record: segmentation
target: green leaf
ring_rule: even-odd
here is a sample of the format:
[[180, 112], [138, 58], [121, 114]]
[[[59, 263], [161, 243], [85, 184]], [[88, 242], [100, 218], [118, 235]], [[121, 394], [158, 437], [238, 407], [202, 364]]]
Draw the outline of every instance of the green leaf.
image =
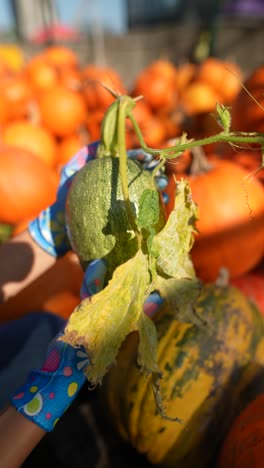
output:
[[[159, 194], [157, 190], [145, 189], [140, 198], [139, 207], [139, 212], [136, 220], [138, 228], [140, 229], [143, 237], [143, 239], [147, 239], [147, 243], [148, 253], [156, 257], [159, 253], [152, 249], [152, 245], [153, 239], [156, 233], [154, 226], [158, 223], [159, 219], [160, 212], [159, 199]], [[153, 262], [151, 268], [153, 271]], [[155, 272], [152, 273], [155, 274]]]
[[160, 210], [159, 209], [159, 195], [157, 191], [158, 190], [146, 189], [142, 194], [140, 198], [139, 205], [139, 210], [137, 218], [137, 224], [140, 229], [145, 229], [149, 231], [154, 225], [158, 223]]
[[153, 239], [153, 249], [158, 252], [157, 265], [158, 272], [170, 277], [179, 279], [184, 278], [191, 278], [195, 275], [192, 263], [190, 258], [189, 253], [194, 241], [195, 223], [197, 219], [197, 206], [192, 199], [189, 183], [187, 179], [183, 179], [177, 183], [175, 208], [172, 210], [165, 226]]
[[217, 103], [216, 106], [216, 117], [217, 121], [220, 126], [224, 131], [224, 133], [229, 133], [231, 125], [231, 115], [229, 109], [222, 104]]

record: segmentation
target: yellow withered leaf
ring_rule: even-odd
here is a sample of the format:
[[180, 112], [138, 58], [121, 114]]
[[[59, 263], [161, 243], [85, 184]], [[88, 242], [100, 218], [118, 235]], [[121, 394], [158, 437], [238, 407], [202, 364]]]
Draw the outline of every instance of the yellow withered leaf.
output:
[[89, 381], [95, 384], [101, 381], [110, 366], [115, 362], [118, 351], [122, 342], [131, 331], [138, 329], [140, 315], [142, 315], [144, 302], [148, 294], [148, 291], [151, 280], [148, 265], [148, 258], [139, 250], [135, 256], [120, 266], [116, 269], [112, 278], [104, 289], [90, 298], [83, 300], [70, 317], [65, 332], [63, 340], [74, 346], [78, 346], [82, 345], [86, 348], [90, 361], [90, 365], [86, 368], [85, 372]]

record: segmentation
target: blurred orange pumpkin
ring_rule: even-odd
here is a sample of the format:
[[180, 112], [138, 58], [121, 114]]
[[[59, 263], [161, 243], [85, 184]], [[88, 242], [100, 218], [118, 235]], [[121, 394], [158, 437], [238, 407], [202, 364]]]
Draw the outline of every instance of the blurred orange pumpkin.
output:
[[159, 60], [152, 63], [141, 72], [137, 76], [132, 93], [133, 96], [143, 95], [145, 101], [153, 111], [164, 109], [169, 110], [174, 109], [178, 100], [178, 96], [176, 83], [177, 75], [176, 67], [169, 62], [163, 60]]
[[260, 394], [252, 401], [246, 407], [234, 421], [224, 441], [218, 457], [218, 462], [215, 468], [262, 468], [264, 461], [264, 395]]
[[55, 166], [57, 155], [57, 145], [54, 137], [48, 130], [41, 126], [32, 124], [32, 123], [25, 121], [14, 121], [5, 126], [1, 133], [1, 137], [4, 144], [29, 151], [41, 159], [50, 166]]
[[192, 63], [187, 62], [178, 66], [177, 73], [177, 81], [176, 79], [177, 85], [177, 90], [180, 96], [181, 96], [187, 86], [196, 78], [197, 74], [197, 70], [198, 66]]
[[103, 85], [107, 85], [116, 93], [120, 95], [127, 94], [127, 92], [123, 82], [118, 73], [113, 69], [109, 67], [101, 67], [94, 65], [86, 65], [82, 71], [83, 93], [86, 103], [88, 111], [93, 110], [101, 109], [105, 111], [114, 100], [114, 98], [109, 91], [105, 89]]
[[30, 104], [34, 98], [30, 83], [23, 74], [15, 74], [4, 78], [0, 79], [0, 98], [4, 101], [6, 108], [8, 119], [17, 119], [22, 118], [28, 116], [30, 108]]
[[84, 145], [80, 136], [76, 134], [77, 135], [71, 135], [67, 137], [64, 138], [60, 143], [58, 149], [58, 153], [57, 162], [59, 166], [66, 164], [80, 149]]
[[43, 209], [50, 205], [55, 201], [58, 182], [58, 177], [53, 169], [50, 168], [44, 161], [27, 151], [8, 146], [0, 146], [0, 197], [1, 201], [0, 208], [0, 223], [16, 224], [26, 219], [30, 219], [36, 216]]
[[6, 122], [8, 117], [8, 114], [7, 107], [4, 102], [4, 101], [0, 99], [0, 124], [2, 124]]
[[[198, 277], [205, 281], [215, 281], [222, 267], [228, 269], [231, 278], [237, 277], [249, 271], [260, 262], [264, 253], [264, 188], [258, 180], [254, 179], [248, 183], [244, 180], [249, 173], [237, 164], [230, 161], [220, 161], [214, 160], [211, 170], [202, 174], [188, 176], [193, 198], [198, 206], [198, 215], [197, 228], [199, 232], [195, 237], [195, 241], [191, 253], [192, 258]], [[166, 191], [170, 197], [167, 207], [168, 214], [174, 206], [175, 190], [175, 181], [171, 175], [169, 185]]]
[[244, 82], [243, 84], [247, 91], [243, 88], [234, 101], [231, 108], [232, 124], [232, 128], [237, 131], [258, 132], [264, 132], [264, 91], [263, 93], [264, 85], [264, 64], [254, 70]]
[[207, 83], [200, 81], [194, 81], [185, 87], [184, 91], [181, 97], [181, 105], [185, 113], [192, 116], [193, 115], [206, 112], [210, 112], [214, 110], [217, 102], [221, 102], [221, 98], [213, 88]]
[[60, 83], [66, 87], [73, 90], [80, 91], [81, 91], [82, 87], [82, 84], [81, 71], [77, 69], [71, 68], [69, 68], [60, 73]]
[[[162, 120], [157, 116], [153, 115], [143, 123], [141, 125], [141, 129], [146, 145], [150, 147], [155, 148], [161, 147], [165, 140], [167, 136], [166, 129], [164, 124]], [[139, 147], [140, 145], [137, 137], [134, 133], [132, 139], [134, 147]]]
[[49, 130], [56, 136], [63, 137], [73, 134], [85, 121], [86, 110], [84, 102], [80, 94], [61, 85], [57, 85], [52, 88], [41, 93], [39, 97], [39, 101], [40, 117], [43, 124]]
[[217, 58], [213, 57], [209, 57], [203, 61], [197, 71], [197, 75], [196, 79], [199, 81], [204, 82], [209, 84], [215, 92], [221, 96], [221, 102], [228, 104], [233, 102], [233, 101], [240, 91], [242, 86], [241, 83], [243, 79], [243, 75], [241, 70], [239, 66], [233, 62], [221, 60]]
[[94, 110], [89, 113], [88, 114], [86, 120], [86, 127], [88, 135], [89, 142], [95, 141], [99, 139], [100, 138], [101, 130], [101, 124], [103, 120], [104, 116], [104, 111], [100, 108], [96, 109], [98, 110]]
[[51, 88], [57, 84], [59, 80], [58, 73], [51, 64], [49, 64], [43, 55], [37, 55], [31, 59], [25, 68], [25, 72], [28, 79], [30, 83], [36, 92], [40, 92], [47, 89]]
[[79, 60], [77, 54], [71, 49], [67, 47], [60, 45], [54, 45], [46, 48], [43, 54], [47, 61], [49, 63], [53, 66], [58, 70], [63, 70], [67, 68], [79, 68]]

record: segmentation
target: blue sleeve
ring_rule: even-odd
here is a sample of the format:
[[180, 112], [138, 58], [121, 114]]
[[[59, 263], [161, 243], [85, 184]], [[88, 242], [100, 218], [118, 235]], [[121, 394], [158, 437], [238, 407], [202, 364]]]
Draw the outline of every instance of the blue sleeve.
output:
[[61, 172], [60, 182], [57, 194], [56, 202], [42, 211], [39, 216], [29, 223], [28, 229], [31, 236], [40, 247], [51, 255], [57, 257], [64, 255], [71, 248], [66, 229], [65, 220], [65, 204], [69, 188], [76, 173], [80, 169], [89, 161], [95, 158], [97, 148], [99, 142], [95, 142], [82, 148], [63, 168]]

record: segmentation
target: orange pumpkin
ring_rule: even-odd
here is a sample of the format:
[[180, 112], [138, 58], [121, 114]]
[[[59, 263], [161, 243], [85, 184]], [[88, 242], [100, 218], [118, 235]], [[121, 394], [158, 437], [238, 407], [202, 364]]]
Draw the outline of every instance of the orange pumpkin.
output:
[[88, 111], [100, 109], [105, 110], [109, 107], [114, 100], [114, 98], [109, 91], [102, 86], [102, 84], [109, 86], [112, 90], [118, 94], [122, 95], [127, 93], [126, 89], [122, 80], [118, 73], [110, 67], [101, 67], [94, 65], [88, 65], [83, 68], [82, 73], [83, 93], [88, 110]]
[[150, 108], [154, 111], [165, 109], [169, 111], [175, 107], [178, 100], [177, 85], [176, 87], [177, 71], [175, 66], [169, 62], [161, 60], [152, 63], [139, 74], [134, 84], [134, 88], [132, 92], [133, 96], [143, 95], [145, 101]]
[[217, 58], [213, 57], [209, 57], [202, 62], [198, 70], [196, 80], [203, 82], [208, 83], [217, 94], [221, 97], [221, 102], [227, 103], [232, 103], [235, 98], [241, 90], [242, 72], [239, 66], [233, 62], [221, 60]]
[[29, 61], [25, 68], [26, 75], [36, 92], [40, 92], [46, 89], [52, 88], [60, 83], [69, 88], [75, 89], [80, 87], [81, 79], [80, 68], [79, 70], [77, 58], [71, 50], [63, 47], [56, 46], [45, 49], [47, 50], [35, 56]]
[[64, 138], [59, 145], [58, 150], [58, 155], [57, 162], [59, 166], [61, 166], [67, 163], [79, 150], [84, 145], [80, 136], [76, 134], [77, 135], [72, 135]]
[[8, 113], [7, 106], [4, 102], [4, 101], [0, 99], [0, 124], [6, 123], [6, 122], [8, 118]]
[[104, 117], [104, 112], [103, 110], [99, 108], [99, 109], [91, 111], [88, 115], [86, 121], [86, 128], [88, 135], [89, 142], [90, 141], [95, 141], [99, 139], [100, 138], [101, 130], [101, 124]]
[[[144, 125], [145, 122], [153, 116], [151, 109], [144, 99], [143, 100], [137, 101], [135, 106], [132, 111], [134, 117], [139, 126]], [[128, 121], [128, 125], [130, 123], [129, 119]]]
[[164, 59], [158, 59], [151, 63], [147, 68], [147, 70], [158, 75], [164, 79], [165, 80], [174, 84], [177, 83], [178, 73], [177, 69], [171, 61]]
[[4, 57], [1, 57], [0, 60], [0, 77], [1, 79], [8, 76], [14, 75], [15, 73], [12, 69], [10, 65]]
[[[158, 114], [154, 115], [148, 104], [144, 101], [141, 100], [136, 102], [136, 104], [132, 112], [134, 117], [142, 132], [145, 141], [147, 145], [154, 147], [159, 147], [166, 139], [168, 134], [167, 132], [167, 128], [164, 121], [164, 117]], [[130, 120], [128, 119], [126, 124], [127, 128], [127, 136], [131, 144], [131, 147], [139, 147], [140, 145], [132, 124]]]
[[84, 102], [80, 94], [61, 85], [56, 86], [43, 92], [39, 97], [39, 105], [41, 121], [55, 136], [64, 137], [74, 133], [85, 121], [86, 110]]
[[60, 45], [54, 45], [46, 48], [43, 54], [49, 63], [54, 67], [60, 70], [71, 68], [79, 68], [79, 60], [77, 56], [73, 50], [67, 47]]
[[[189, 176], [191, 190], [194, 201], [198, 204], [199, 219], [197, 223], [197, 228], [199, 232], [196, 236], [195, 242], [191, 254], [197, 274], [203, 281], [214, 281], [218, 276], [221, 267], [228, 268], [231, 278], [244, 274], [258, 264], [264, 254], [264, 188], [258, 180], [254, 179], [248, 183], [244, 182], [248, 172], [237, 164], [230, 161], [219, 161], [215, 160], [212, 164], [212, 169], [205, 173], [194, 176]], [[173, 209], [175, 192], [175, 181], [171, 175], [167, 191], [170, 199], [166, 209], [168, 213]]]
[[38, 55], [33, 57], [30, 61], [25, 68], [25, 72], [28, 79], [35, 91], [38, 92], [51, 88], [57, 84], [58, 84], [59, 79], [57, 70], [49, 63], [47, 61], [43, 55]]
[[30, 84], [24, 75], [20, 74], [15, 74], [10, 76], [2, 78], [0, 82], [0, 96], [5, 103], [8, 119], [17, 119], [22, 118], [28, 116], [31, 102], [34, 96]]
[[180, 96], [181, 96], [184, 91], [189, 84], [196, 78], [197, 74], [197, 70], [198, 66], [192, 63], [187, 62], [180, 65], [177, 70], [177, 81], [176, 79], [177, 85], [177, 90]]
[[194, 81], [189, 84], [184, 90], [181, 97], [181, 105], [185, 113], [192, 116], [197, 114], [206, 112], [206, 113], [210, 112], [214, 110], [217, 102], [221, 102], [221, 99], [218, 93], [212, 88], [210, 84], [199, 81]]
[[264, 463], [264, 394], [260, 394], [252, 401], [246, 407], [235, 420], [232, 425], [221, 448], [218, 458], [217, 468], [262, 468]]
[[53, 169], [50, 168], [44, 161], [27, 151], [7, 146], [0, 146], [0, 153], [0, 223], [16, 224], [26, 219], [30, 219], [36, 216], [40, 211], [54, 202], [58, 184], [58, 177]]
[[54, 137], [48, 130], [41, 126], [32, 124], [32, 123], [25, 121], [14, 121], [5, 126], [2, 132], [1, 137], [4, 144], [29, 151], [33, 154], [41, 159], [50, 166], [55, 166], [57, 155], [57, 145]]
[[255, 177], [264, 183], [264, 169], [260, 169], [262, 162], [262, 154], [260, 149], [255, 147], [251, 149], [245, 150], [246, 149], [238, 150], [233, 150], [232, 152], [230, 148], [221, 154], [221, 158], [228, 159], [234, 161], [246, 169], [250, 173], [254, 173], [256, 170]]
[[[151, 115], [148, 119], [141, 123], [140, 128], [146, 144], [150, 147], [161, 147], [162, 143], [166, 140], [167, 135], [165, 126], [162, 120], [157, 116]], [[132, 143], [133, 147], [140, 147], [139, 141], [135, 133], [132, 131]]]
[[[264, 66], [262, 65], [254, 70], [244, 82], [244, 86], [250, 94], [247, 93], [243, 87], [231, 106], [232, 128], [237, 131], [258, 132], [264, 132], [264, 95], [263, 91], [264, 87]], [[255, 102], [259, 102], [259, 105]]]
[[64, 70], [64, 71], [60, 73], [60, 83], [66, 87], [70, 89], [75, 90], [77, 91], [82, 89], [82, 82], [81, 73], [78, 69], [70, 68], [69, 68]]
[[262, 262], [255, 268], [244, 275], [231, 280], [230, 284], [235, 287], [239, 289], [243, 294], [256, 304], [260, 312], [264, 313], [264, 263]]

